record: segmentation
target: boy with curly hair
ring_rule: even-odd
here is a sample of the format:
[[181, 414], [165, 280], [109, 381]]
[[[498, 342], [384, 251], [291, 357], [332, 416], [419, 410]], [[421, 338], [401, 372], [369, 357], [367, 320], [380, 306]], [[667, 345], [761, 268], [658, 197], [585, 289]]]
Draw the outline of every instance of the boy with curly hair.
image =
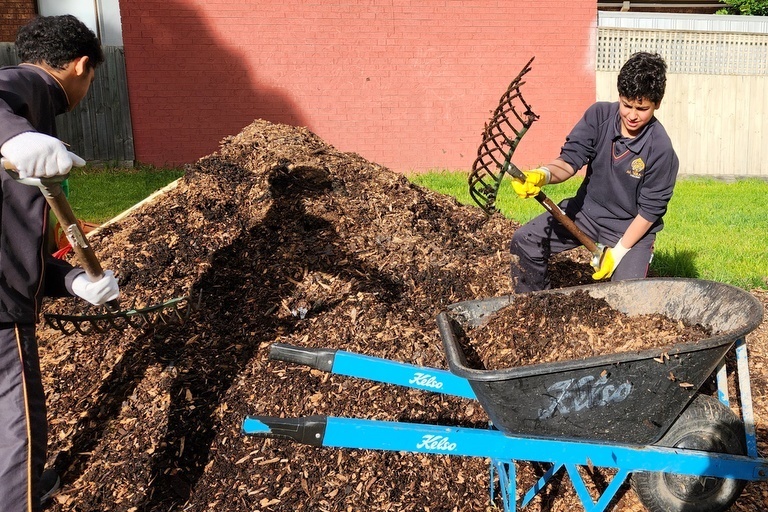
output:
[[[52, 470], [43, 471], [46, 459], [47, 439], [46, 411], [35, 331], [43, 296], [76, 295], [93, 304], [102, 304], [119, 296], [118, 284], [112, 272], [107, 271], [102, 279], [92, 283], [83, 270], [51, 257], [47, 250], [49, 207], [39, 187], [18, 183], [8, 172], [0, 171], [0, 392], [0, 509], [4, 512], [27, 512], [39, 510], [41, 505], [59, 487], [59, 476]], [[95, 75], [95, 69], [104, 59], [100, 44], [94, 33], [75, 16], [36, 17], [19, 30], [15, 46], [23, 64], [0, 69], [0, 156], [14, 167], [22, 178], [48, 178], [67, 174], [73, 166], [81, 166], [86, 163], [56, 138], [55, 117], [74, 108], [87, 93]]]
[[[568, 136], [558, 158], [545, 166], [525, 172], [526, 180], [523, 184], [513, 179], [512, 186], [520, 198], [534, 197], [544, 185], [564, 182], [586, 165], [586, 175], [575, 196], [561, 202], [560, 207], [586, 235], [606, 247], [599, 265], [592, 277], [597, 280], [609, 278], [616, 280], [646, 277], [652, 255], [656, 235], [663, 227], [663, 218], [672, 195], [679, 166], [679, 162], [665, 129], [654, 115], [664, 96], [666, 81], [666, 64], [658, 54], [640, 52], [631, 56], [620, 71], [617, 83], [619, 102], [598, 102], [590, 106]], [[551, 287], [547, 267], [549, 256], [580, 246], [580, 242], [547, 212], [524, 225], [514, 233], [510, 248], [516, 261], [512, 264], [512, 276], [517, 294]]]

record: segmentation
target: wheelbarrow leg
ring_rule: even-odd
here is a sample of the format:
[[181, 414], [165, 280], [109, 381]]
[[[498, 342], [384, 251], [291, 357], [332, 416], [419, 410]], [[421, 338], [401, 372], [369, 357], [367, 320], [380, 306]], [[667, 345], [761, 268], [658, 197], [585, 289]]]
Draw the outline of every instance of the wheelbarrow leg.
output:
[[512, 512], [525, 509], [537, 494], [543, 490], [552, 478], [562, 469], [566, 470], [581, 502], [587, 512], [601, 512], [605, 511], [629, 475], [628, 471], [621, 469], [617, 471], [610, 483], [595, 502], [575, 464], [568, 464], [554, 463], [525, 494], [520, 500], [519, 509], [517, 507], [516, 464], [515, 460], [508, 460], [492, 459], [490, 468], [491, 480], [491, 488], [490, 495], [492, 504], [496, 495], [495, 491], [496, 485], [495, 478], [498, 477], [499, 493], [504, 512]]
[[491, 503], [495, 498], [495, 476], [498, 475], [500, 495], [504, 512], [512, 512], [525, 509], [537, 494], [543, 490], [552, 478], [562, 469], [566, 470], [581, 502], [587, 512], [601, 512], [605, 511], [629, 475], [628, 471], [619, 469], [605, 490], [600, 495], [596, 503], [587, 488], [575, 464], [566, 464], [554, 463], [523, 496], [517, 509], [516, 488], [516, 464], [514, 460], [507, 460], [491, 459]]
[[[569, 474], [571, 481], [587, 512], [603, 512], [607, 507], [629, 475], [628, 471], [620, 469], [616, 473], [608, 486], [601, 494], [597, 502], [594, 502], [592, 497], [585, 484], [576, 466], [572, 464], [566, 464], [565, 467]], [[591, 508], [587, 505], [592, 503]]]
[[721, 403], [727, 406], [730, 406], [730, 399], [728, 390], [727, 373], [727, 367], [725, 359], [718, 365], [715, 375], [716, 375], [717, 391], [717, 397]]
[[495, 496], [495, 478], [498, 474], [500, 497], [502, 502], [503, 510], [506, 512], [516, 511], [516, 496], [517, 492], [516, 487], [516, 469], [515, 462], [496, 459], [492, 459], [490, 466], [490, 502], [494, 504]]
[[[518, 510], [517, 505], [516, 460], [491, 459], [490, 470], [490, 501], [494, 504], [496, 484], [495, 479], [498, 476], [499, 493], [504, 512], [513, 512]], [[549, 481], [563, 466], [562, 464], [552, 464], [551, 466], [527, 492], [520, 501], [520, 510], [524, 509], [539, 492], [546, 486]]]
[[742, 415], [742, 420], [744, 424], [747, 455], [754, 458], [758, 457], [756, 433], [753, 410], [753, 406], [749, 374], [747, 347], [744, 337], [736, 340], [736, 356], [738, 377]]
[[[756, 432], [752, 399], [747, 348], [745, 338], [736, 339], [735, 346], [736, 365], [741, 411], [741, 418], [744, 426], [747, 456], [758, 457]], [[716, 372], [717, 394], [719, 401], [730, 408], [730, 399], [728, 391], [728, 376], [726, 363], [724, 360], [718, 367]]]
[[563, 468], [563, 464], [552, 464], [551, 466], [528, 491], [523, 497], [521, 501], [521, 508], [526, 507], [531, 501], [547, 484], [553, 476]]

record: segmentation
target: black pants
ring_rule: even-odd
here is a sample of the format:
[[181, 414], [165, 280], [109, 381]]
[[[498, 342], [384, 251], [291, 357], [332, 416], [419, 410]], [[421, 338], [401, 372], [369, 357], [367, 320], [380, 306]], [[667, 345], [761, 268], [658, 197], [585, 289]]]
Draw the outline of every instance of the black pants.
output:
[[[515, 292], [521, 293], [551, 288], [548, 272], [548, 261], [550, 256], [583, 245], [549, 213], [543, 213], [521, 227], [514, 233], [510, 248], [517, 261], [513, 261], [511, 269]], [[647, 234], [625, 255], [611, 277], [612, 281], [646, 277], [653, 251], [656, 234]], [[581, 230], [592, 239], [613, 247], [623, 233], [619, 233], [602, 230], [583, 215], [580, 209], [568, 208], [568, 200], [564, 200], [559, 205]]]
[[34, 512], [39, 510], [39, 480], [45, 464], [47, 444], [47, 430], [45, 397], [41, 380], [38, 352], [34, 324], [0, 323], [0, 509], [4, 512]]

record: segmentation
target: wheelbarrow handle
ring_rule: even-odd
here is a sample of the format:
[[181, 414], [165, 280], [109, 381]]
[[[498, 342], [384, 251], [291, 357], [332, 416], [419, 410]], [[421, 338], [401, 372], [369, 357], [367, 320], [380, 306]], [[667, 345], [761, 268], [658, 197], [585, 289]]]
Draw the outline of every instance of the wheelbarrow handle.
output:
[[[77, 220], [65, 195], [61, 184], [69, 175], [61, 175], [49, 178], [20, 178], [14, 165], [3, 157], [2, 162], [3, 168], [18, 182], [26, 185], [37, 186], [40, 190], [57, 218], [82, 267], [91, 281], [96, 282], [104, 276], [104, 272], [94, 252]], [[114, 299], [104, 304], [109, 311], [116, 311], [120, 310], [118, 299]]]
[[[576, 225], [563, 211], [560, 207], [551, 200], [541, 189], [534, 198], [592, 254], [591, 266], [599, 268], [604, 249], [603, 244], [597, 244]], [[526, 178], [525, 174], [510, 161], [506, 161], [503, 170], [519, 181], [525, 182]]]
[[269, 416], [246, 416], [243, 421], [241, 431], [244, 435], [254, 435], [263, 437], [284, 438], [304, 444], [322, 447], [328, 420], [327, 416], [315, 415], [306, 417], [294, 418], [285, 418]]
[[337, 350], [325, 348], [315, 348], [301, 347], [280, 343], [275, 343], [270, 346], [269, 359], [276, 360], [299, 364], [327, 372], [331, 373]]

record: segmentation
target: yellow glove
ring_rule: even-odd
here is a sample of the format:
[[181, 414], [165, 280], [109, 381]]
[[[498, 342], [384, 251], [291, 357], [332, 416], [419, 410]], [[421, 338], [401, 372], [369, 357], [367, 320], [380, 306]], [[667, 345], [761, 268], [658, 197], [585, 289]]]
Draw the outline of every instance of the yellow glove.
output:
[[591, 277], [595, 280], [599, 280], [611, 277], [622, 259], [630, 249], [623, 246], [622, 244], [622, 240], [620, 239], [614, 248], [606, 248], [601, 259], [599, 268], [597, 270]]
[[520, 197], [524, 199], [536, 196], [542, 187], [550, 182], [550, 170], [546, 166], [528, 171], [524, 171], [526, 178], [526, 182], [521, 182], [518, 180], [512, 180], [512, 187], [515, 193]]

